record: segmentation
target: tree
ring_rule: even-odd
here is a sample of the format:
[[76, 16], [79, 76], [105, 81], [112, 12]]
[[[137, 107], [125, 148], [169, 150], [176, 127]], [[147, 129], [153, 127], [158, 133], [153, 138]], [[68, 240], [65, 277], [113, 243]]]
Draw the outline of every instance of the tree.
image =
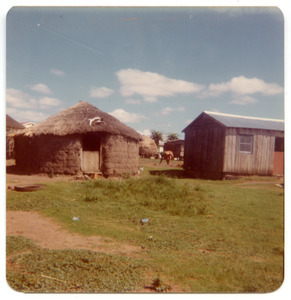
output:
[[159, 141], [163, 141], [163, 133], [159, 131], [153, 130], [151, 132], [151, 137], [154, 141], [156, 144], [158, 148], [159, 146]]
[[179, 140], [179, 137], [177, 133], [169, 133], [167, 136], [167, 141], [174, 141]]

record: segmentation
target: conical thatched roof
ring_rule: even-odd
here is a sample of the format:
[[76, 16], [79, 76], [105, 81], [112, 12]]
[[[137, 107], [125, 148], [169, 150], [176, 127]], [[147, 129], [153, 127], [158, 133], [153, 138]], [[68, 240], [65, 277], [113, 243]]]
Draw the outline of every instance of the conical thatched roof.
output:
[[24, 129], [25, 127], [21, 124], [8, 115], [6, 113], [6, 128], [19, 129]]
[[142, 139], [139, 144], [140, 145], [139, 152], [140, 155], [150, 156], [154, 156], [158, 153], [158, 149], [155, 143], [150, 137], [146, 136], [142, 136]]
[[81, 101], [79, 103], [52, 116], [35, 126], [23, 130], [21, 134], [28, 136], [51, 135], [55, 135], [62, 136], [74, 134], [81, 134], [93, 132], [104, 132], [126, 136], [137, 140], [141, 139], [141, 135], [131, 128], [122, 123], [114, 117], [100, 110], [87, 102]]

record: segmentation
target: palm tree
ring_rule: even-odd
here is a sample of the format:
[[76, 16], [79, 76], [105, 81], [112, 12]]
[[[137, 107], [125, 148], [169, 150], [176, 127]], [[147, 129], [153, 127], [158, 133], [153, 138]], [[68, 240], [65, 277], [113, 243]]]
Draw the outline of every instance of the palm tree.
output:
[[167, 141], [174, 141], [179, 140], [179, 137], [177, 133], [169, 133], [167, 136]]
[[151, 132], [151, 137], [154, 141], [156, 144], [158, 148], [159, 146], [159, 141], [163, 141], [163, 133], [159, 131], [153, 130]]

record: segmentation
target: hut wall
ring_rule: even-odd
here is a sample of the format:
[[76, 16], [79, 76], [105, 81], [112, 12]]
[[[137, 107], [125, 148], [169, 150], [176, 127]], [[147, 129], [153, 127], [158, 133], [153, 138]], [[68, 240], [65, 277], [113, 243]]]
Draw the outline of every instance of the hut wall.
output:
[[132, 175], [137, 174], [139, 161], [139, 144], [136, 140], [126, 137], [119, 135], [105, 135], [102, 141], [101, 150], [101, 163], [102, 161], [101, 170], [105, 177], [112, 176], [118, 176], [124, 174], [130, 174]]
[[9, 136], [6, 136], [6, 159], [13, 159], [15, 158], [14, 143], [14, 138]]
[[184, 165], [185, 170], [193, 176], [198, 177], [216, 179], [220, 179], [222, 176], [223, 161], [224, 151], [224, 141], [225, 135], [224, 128], [218, 126], [211, 128], [191, 128], [185, 132], [185, 142]]
[[41, 135], [43, 136], [30, 137], [20, 136], [15, 139], [16, 159], [16, 165], [20, 170], [32, 173], [38, 173], [71, 174], [76, 174], [80, 169], [80, 154], [81, 144], [79, 136], [59, 136], [47, 135], [49, 136]]
[[[246, 175], [272, 175], [273, 170], [274, 156], [275, 136], [281, 136], [282, 133], [273, 131], [253, 129], [235, 128], [228, 128], [227, 131], [225, 141], [225, 153], [223, 169], [224, 173], [230, 173]], [[253, 137], [253, 144], [251, 153], [241, 153], [239, 147], [239, 143], [240, 135], [247, 135]]]

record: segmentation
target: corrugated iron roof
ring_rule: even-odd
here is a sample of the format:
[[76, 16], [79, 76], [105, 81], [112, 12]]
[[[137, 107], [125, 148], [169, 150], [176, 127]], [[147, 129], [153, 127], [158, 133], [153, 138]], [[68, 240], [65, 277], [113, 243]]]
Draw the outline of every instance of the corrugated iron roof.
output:
[[275, 119], [261, 118], [244, 116], [236, 115], [221, 113], [216, 112], [204, 111], [193, 121], [183, 130], [183, 132], [189, 127], [204, 114], [208, 115], [226, 127], [241, 128], [259, 129], [272, 130], [284, 131], [284, 120]]
[[224, 125], [228, 127], [250, 128], [254, 129], [258, 129], [275, 130], [284, 131], [284, 120], [273, 119], [263, 118], [251, 117], [236, 115], [227, 114], [214, 112], [204, 111], [204, 113], [210, 116], [218, 121]]

